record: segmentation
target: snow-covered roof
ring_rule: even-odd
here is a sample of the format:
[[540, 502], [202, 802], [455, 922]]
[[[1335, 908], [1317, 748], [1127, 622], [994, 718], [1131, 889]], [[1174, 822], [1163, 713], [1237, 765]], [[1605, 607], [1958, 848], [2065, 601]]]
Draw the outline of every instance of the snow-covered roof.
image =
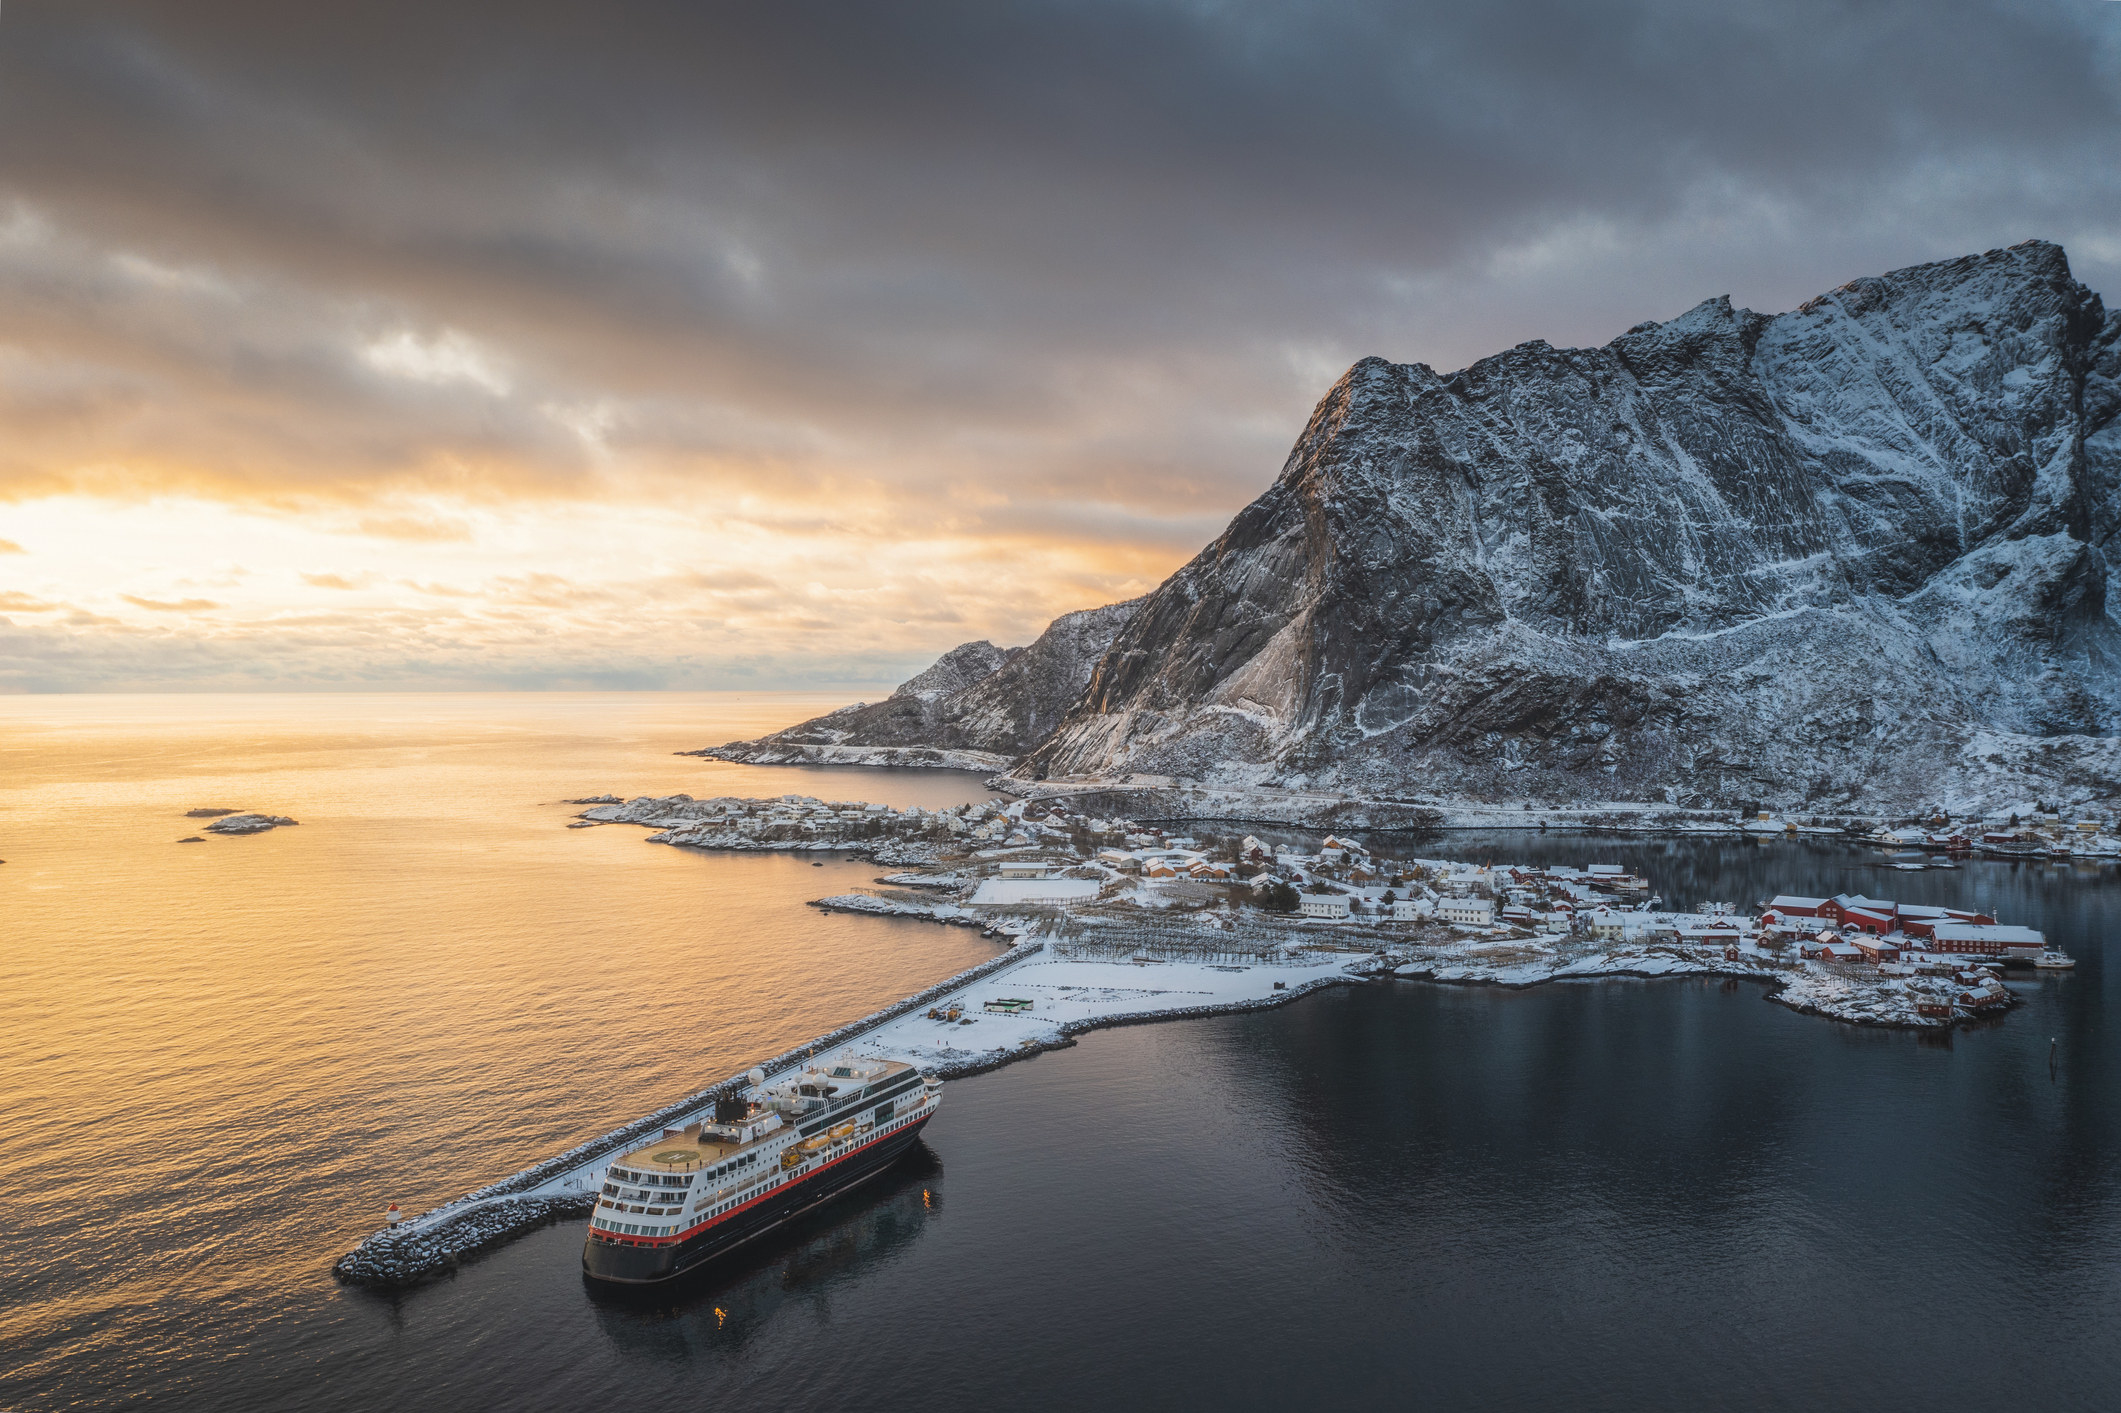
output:
[[973, 905], [1016, 905], [1080, 901], [1094, 898], [1100, 889], [1099, 881], [1090, 879], [1005, 879], [991, 878], [983, 881], [968, 902]]
[[1941, 943], [1961, 942], [1966, 943], [1980, 942], [2012, 947], [2045, 947], [2044, 933], [2033, 929], [2012, 925], [1954, 923], [1939, 923], [1934, 930], [1935, 940]]

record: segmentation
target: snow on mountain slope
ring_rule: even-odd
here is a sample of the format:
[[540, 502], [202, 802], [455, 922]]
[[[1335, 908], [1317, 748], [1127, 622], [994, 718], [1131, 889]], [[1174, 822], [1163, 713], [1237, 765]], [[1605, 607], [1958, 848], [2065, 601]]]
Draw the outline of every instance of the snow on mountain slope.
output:
[[1774, 318], [1710, 300], [1670, 323], [1641, 325], [1599, 350], [1525, 344], [1453, 374], [1363, 359], [1321, 401], [1277, 481], [1209, 547], [1141, 603], [1057, 730], [1019, 768], [1027, 776], [1107, 779], [1138, 773], [1224, 786], [1273, 783], [1376, 797], [1550, 801], [1659, 798], [1827, 807], [2108, 795], [2116, 791], [2109, 738], [2121, 724], [2121, 636], [2105, 594], [2121, 535], [2121, 320], [2072, 277], [2060, 247], [2035, 242], [1859, 280]]
[[1091, 672], [1137, 604], [1138, 600], [1060, 616], [1027, 648], [999, 649], [984, 640], [960, 645], [878, 703], [854, 705], [752, 742], [734, 742], [701, 753], [739, 762], [914, 765], [1001, 770], [1051, 732], [1082, 692]]

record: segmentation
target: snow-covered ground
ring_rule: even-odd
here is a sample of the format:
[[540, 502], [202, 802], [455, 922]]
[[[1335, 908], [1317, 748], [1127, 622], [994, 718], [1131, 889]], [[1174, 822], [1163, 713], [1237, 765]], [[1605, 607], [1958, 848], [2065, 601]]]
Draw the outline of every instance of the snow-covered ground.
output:
[[1089, 901], [1097, 897], [1101, 884], [1097, 879], [1047, 878], [1043, 879], [991, 878], [982, 881], [967, 902], [974, 906], [998, 906], [1052, 904]]
[[1924, 975], [1880, 976], [1874, 968], [1775, 958], [1743, 945], [1736, 961], [1708, 950], [1658, 944], [1615, 944], [1586, 949], [1498, 940], [1487, 944], [1469, 942], [1428, 950], [1393, 969], [1396, 975], [1446, 983], [1485, 984], [1522, 988], [1553, 981], [1605, 977], [1723, 976], [1766, 982], [1769, 999], [1804, 1012], [1858, 1024], [1945, 1030], [1964, 1016], [1920, 1014], [1918, 1005], [1949, 1006], [1966, 988], [1950, 978]]
[[[1209, 1014], [1275, 1004], [1320, 986], [1345, 982], [1374, 970], [1374, 958], [1362, 953], [1297, 951], [1273, 961], [1231, 962], [1066, 957], [1044, 949], [883, 1027], [846, 1048], [912, 1059], [931, 1072], [960, 1075], [994, 1067], [1025, 1054], [1058, 1047], [1084, 1031], [1121, 1021]], [[1028, 1010], [988, 1011], [988, 1003], [1006, 1000], [1030, 1001]], [[953, 1007], [963, 1011], [956, 1021], [929, 1015], [946, 1017]]]

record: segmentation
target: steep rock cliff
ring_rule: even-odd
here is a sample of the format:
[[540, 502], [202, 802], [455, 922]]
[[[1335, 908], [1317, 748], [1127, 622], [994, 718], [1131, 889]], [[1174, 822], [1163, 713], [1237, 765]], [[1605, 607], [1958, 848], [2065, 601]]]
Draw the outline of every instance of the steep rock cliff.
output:
[[1642, 324], [1599, 350], [1526, 344], [1452, 374], [1365, 358], [1321, 401], [1275, 483], [1133, 613], [1061, 725], [1018, 768], [1031, 777], [1163, 776], [1226, 787], [1281, 785], [1385, 797], [1566, 802], [1601, 799], [1838, 804], [1982, 803], [2040, 793], [2102, 799], [2116, 789], [2113, 734], [2121, 723], [2121, 637], [2106, 594], [2121, 535], [2121, 320], [2072, 277], [2060, 247], [2035, 242], [1859, 280], [1773, 318], [1712, 300], [1665, 324]]

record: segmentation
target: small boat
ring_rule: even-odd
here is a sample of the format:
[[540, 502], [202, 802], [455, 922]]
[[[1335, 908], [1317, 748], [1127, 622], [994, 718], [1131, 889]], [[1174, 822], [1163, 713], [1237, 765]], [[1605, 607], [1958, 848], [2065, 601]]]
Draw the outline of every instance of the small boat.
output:
[[2038, 968], [2059, 970], [2073, 968], [2076, 964], [2074, 959], [2065, 953], [2051, 949], [2042, 952], [2034, 960], [2033, 965]]
[[1893, 869], [1899, 871], [1924, 871], [1929, 865], [1922, 863], [1895, 862], [1889, 865]]

